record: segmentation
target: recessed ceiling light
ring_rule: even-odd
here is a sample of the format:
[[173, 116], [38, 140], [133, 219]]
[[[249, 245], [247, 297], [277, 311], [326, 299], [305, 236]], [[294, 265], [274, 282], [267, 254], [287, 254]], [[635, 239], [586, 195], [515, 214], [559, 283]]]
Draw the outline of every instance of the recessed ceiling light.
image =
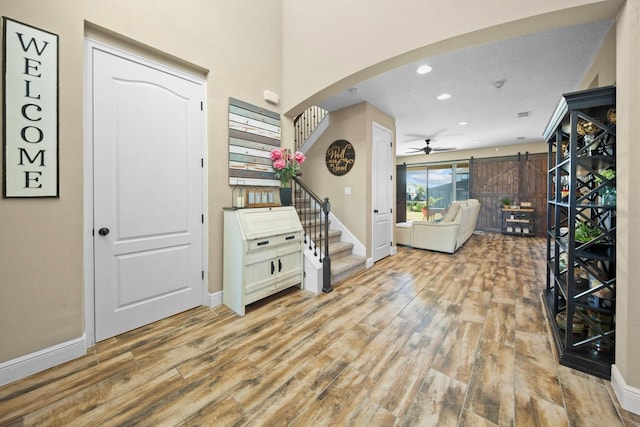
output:
[[417, 70], [416, 69], [417, 73], [422, 75], [427, 74], [432, 71], [432, 67], [428, 65], [421, 65]]
[[475, 140], [475, 141], [473, 142], [477, 144], [481, 142], [479, 140]]
[[460, 126], [464, 126], [468, 124], [468, 122], [466, 121], [462, 121], [457, 124]]
[[498, 80], [492, 83], [492, 86], [497, 89], [501, 89], [505, 84], [506, 83], [506, 79], [500, 79], [502, 80]]
[[446, 100], [451, 98], [451, 95], [447, 93], [443, 93], [436, 98], [439, 100]]

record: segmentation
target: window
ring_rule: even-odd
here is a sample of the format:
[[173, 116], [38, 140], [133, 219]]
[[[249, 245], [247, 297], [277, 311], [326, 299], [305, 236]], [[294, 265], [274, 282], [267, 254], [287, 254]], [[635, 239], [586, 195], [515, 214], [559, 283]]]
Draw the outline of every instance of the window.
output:
[[[469, 165], [467, 161], [454, 163], [407, 165], [406, 195], [407, 203], [407, 221], [427, 219], [432, 220], [441, 218], [445, 209], [455, 200], [464, 200], [469, 198]], [[427, 210], [427, 218], [425, 218], [423, 208]]]

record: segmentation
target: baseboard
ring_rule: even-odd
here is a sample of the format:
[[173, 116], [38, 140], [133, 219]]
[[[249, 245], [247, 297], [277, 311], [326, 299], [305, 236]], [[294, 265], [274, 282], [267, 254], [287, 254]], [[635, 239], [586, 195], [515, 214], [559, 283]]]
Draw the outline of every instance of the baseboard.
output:
[[210, 307], [214, 307], [223, 304], [223, 291], [219, 291], [214, 293], [209, 293], [207, 294], [207, 298], [206, 305]]
[[635, 414], [640, 415], [640, 389], [638, 388], [627, 385], [623, 377], [614, 363], [611, 370], [611, 384], [619, 401], [622, 408]]
[[86, 336], [84, 333], [82, 337], [59, 344], [0, 364], [0, 386], [4, 385], [17, 380], [53, 367], [58, 365], [83, 356], [86, 354]]

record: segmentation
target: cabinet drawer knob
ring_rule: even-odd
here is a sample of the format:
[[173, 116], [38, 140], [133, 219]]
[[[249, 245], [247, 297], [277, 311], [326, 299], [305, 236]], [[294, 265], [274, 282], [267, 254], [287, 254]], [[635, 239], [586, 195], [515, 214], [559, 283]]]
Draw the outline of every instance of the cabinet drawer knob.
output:
[[269, 244], [269, 241], [267, 240], [263, 241], [259, 242], [258, 241], [257, 246], [261, 246]]

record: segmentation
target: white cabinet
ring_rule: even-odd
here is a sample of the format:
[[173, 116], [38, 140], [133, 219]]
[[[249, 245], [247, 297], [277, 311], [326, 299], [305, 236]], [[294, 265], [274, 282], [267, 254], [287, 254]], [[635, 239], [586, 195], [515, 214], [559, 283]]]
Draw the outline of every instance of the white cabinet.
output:
[[281, 207], [244, 209], [224, 209], [223, 289], [223, 303], [240, 315], [244, 315], [246, 305], [293, 286], [303, 287], [303, 229], [294, 207]]

